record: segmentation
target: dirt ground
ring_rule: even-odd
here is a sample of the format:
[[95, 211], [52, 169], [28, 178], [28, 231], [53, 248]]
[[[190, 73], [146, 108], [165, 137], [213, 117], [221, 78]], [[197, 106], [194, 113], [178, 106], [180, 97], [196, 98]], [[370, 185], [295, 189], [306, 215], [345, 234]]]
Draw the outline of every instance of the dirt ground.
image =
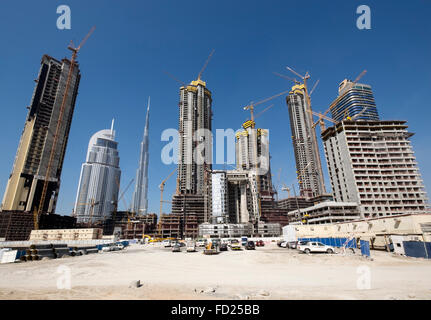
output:
[[[431, 260], [402, 257], [386, 252], [372, 251], [370, 259], [351, 254], [302, 254], [295, 250], [280, 248], [273, 242], [255, 250], [230, 251], [210, 256], [205, 255], [200, 251], [193, 253], [182, 252], [174, 253], [158, 244], [144, 245], [132, 245], [122, 251], [95, 254], [51, 260], [26, 262], [0, 265], [0, 299], [181, 299], [377, 299], [431, 299]], [[138, 280], [143, 284], [138, 288], [130, 286], [131, 282]], [[64, 288], [68, 283], [70, 278], [70, 289]]]

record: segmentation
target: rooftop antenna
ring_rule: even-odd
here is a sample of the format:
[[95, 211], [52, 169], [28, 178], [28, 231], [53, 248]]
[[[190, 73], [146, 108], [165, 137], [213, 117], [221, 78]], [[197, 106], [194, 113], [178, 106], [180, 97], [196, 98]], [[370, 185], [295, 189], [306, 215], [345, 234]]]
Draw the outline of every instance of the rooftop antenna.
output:
[[111, 124], [111, 135], [113, 138], [114, 134], [114, 124], [115, 120], [113, 117]]

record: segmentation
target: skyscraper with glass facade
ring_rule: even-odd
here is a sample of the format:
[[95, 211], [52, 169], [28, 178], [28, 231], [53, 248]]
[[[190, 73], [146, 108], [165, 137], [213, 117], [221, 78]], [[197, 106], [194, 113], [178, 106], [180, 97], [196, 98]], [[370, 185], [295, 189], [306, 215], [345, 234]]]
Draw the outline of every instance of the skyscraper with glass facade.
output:
[[92, 136], [89, 143], [86, 161], [82, 166], [76, 201], [74, 211], [78, 222], [95, 222], [103, 219], [111, 214], [115, 208], [118, 198], [120, 179], [121, 172], [119, 166], [118, 144], [115, 140], [115, 132], [112, 125], [110, 129], [101, 130]]
[[361, 113], [355, 120], [367, 120], [380, 121], [371, 86], [366, 84], [361, 84], [357, 83], [352, 85], [352, 81], [345, 79], [340, 83], [338, 97], [341, 97], [337, 103], [330, 109], [332, 117], [335, 121], [341, 121], [343, 120]]

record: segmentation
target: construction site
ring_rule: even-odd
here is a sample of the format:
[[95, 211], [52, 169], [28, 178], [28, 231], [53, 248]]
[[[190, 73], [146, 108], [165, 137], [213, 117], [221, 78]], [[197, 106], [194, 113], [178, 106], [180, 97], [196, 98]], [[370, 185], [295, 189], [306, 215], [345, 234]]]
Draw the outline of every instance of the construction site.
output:
[[[85, 161], [82, 165], [73, 210], [65, 215], [59, 214], [57, 208], [64, 160], [72, 124], [81, 76], [78, 54], [95, 30], [93, 26], [78, 46], [70, 42], [71, 57], [58, 60], [46, 54], [42, 56], [38, 77], [0, 209], [0, 299], [238, 299], [431, 299], [431, 213], [425, 188], [410, 140], [412, 135], [405, 120], [381, 120], [370, 85], [359, 83], [367, 71], [363, 71], [353, 80], [345, 79], [338, 85], [338, 95], [324, 112], [314, 112], [310, 98], [320, 81], [310, 86], [310, 73], [300, 74], [288, 65], [284, 69], [294, 76], [274, 73], [292, 84], [289, 89], [238, 107], [248, 119], [238, 122], [234, 138], [235, 164], [224, 163], [224, 169], [213, 167], [213, 101], [215, 94], [203, 79], [215, 51], [211, 51], [194, 80], [186, 83], [169, 74], [180, 85], [178, 91], [164, 94], [178, 96], [178, 160], [168, 174], [157, 172], [157, 183], [149, 180], [149, 150], [150, 136], [150, 96], [148, 100], [136, 175], [133, 179], [122, 177], [118, 144], [113, 120], [110, 128], [95, 131], [90, 137]], [[274, 173], [271, 169], [272, 156], [268, 130], [261, 127], [259, 118], [266, 115], [279, 97], [288, 111], [290, 132], [283, 138], [295, 161], [294, 180], [286, 185], [281, 175], [284, 166]], [[69, 268], [72, 290], [60, 290], [55, 275], [59, 268]], [[365, 288], [358, 284], [358, 268], [364, 268], [371, 274]], [[150, 187], [160, 189], [160, 200], [147, 192]], [[126, 199], [128, 190], [135, 184], [131, 204]], [[175, 192], [168, 197], [165, 188], [170, 181]], [[122, 188], [121, 179], [130, 181]], [[325, 183], [325, 168], [330, 181]]]

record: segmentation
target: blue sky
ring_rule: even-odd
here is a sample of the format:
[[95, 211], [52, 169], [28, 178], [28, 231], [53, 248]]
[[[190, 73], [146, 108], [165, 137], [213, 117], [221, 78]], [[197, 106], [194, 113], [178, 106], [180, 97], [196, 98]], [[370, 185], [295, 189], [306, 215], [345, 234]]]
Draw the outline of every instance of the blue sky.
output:
[[[85, 158], [89, 139], [96, 131], [110, 127], [111, 119], [115, 117], [122, 173], [122, 189], [135, 177], [144, 124], [147, 98], [151, 95], [149, 202], [150, 211], [158, 212], [160, 193], [157, 185], [176, 167], [163, 165], [159, 155], [165, 143], [160, 141], [162, 130], [178, 126], [179, 84], [164, 74], [164, 69], [185, 82], [194, 80], [211, 50], [216, 50], [202, 78], [213, 93], [213, 128], [238, 128], [248, 115], [242, 106], [288, 89], [292, 83], [272, 75], [273, 71], [288, 74], [284, 66], [289, 65], [301, 73], [310, 72], [313, 81], [321, 80], [312, 97], [313, 110], [324, 111], [336, 96], [338, 84], [345, 78], [354, 79], [364, 68], [368, 71], [361, 81], [372, 85], [381, 119], [407, 120], [411, 131], [415, 133], [412, 142], [425, 184], [430, 189], [431, 173], [429, 140], [431, 88], [431, 19], [431, 2], [427, 0], [397, 1], [312, 0], [308, 1], [163, 1], [4, 1], [0, 2], [0, 109], [0, 147], [3, 154], [0, 158], [0, 196], [4, 192], [25, 120], [39, 66], [41, 56], [46, 53], [59, 59], [70, 55], [66, 48], [71, 39], [78, 43], [94, 24], [97, 28], [80, 53], [79, 58], [82, 77], [63, 169], [57, 213], [70, 214], [75, 200], [81, 165]], [[271, 165], [275, 181], [281, 167], [281, 181], [290, 186], [295, 180], [295, 167], [287, 107], [282, 96], [272, 101], [276, 105], [259, 118], [257, 126], [270, 129]], [[365, 3], [371, 7], [372, 30], [359, 30], [356, 26], [356, 7]], [[58, 30], [56, 8], [62, 4], [70, 5], [72, 13], [72, 30]], [[165, 188], [165, 198], [170, 198], [175, 190], [175, 177], [171, 177]], [[131, 203], [132, 186], [125, 196], [125, 203]], [[322, 155], [326, 176], [326, 183], [329, 187], [325, 161]]]

